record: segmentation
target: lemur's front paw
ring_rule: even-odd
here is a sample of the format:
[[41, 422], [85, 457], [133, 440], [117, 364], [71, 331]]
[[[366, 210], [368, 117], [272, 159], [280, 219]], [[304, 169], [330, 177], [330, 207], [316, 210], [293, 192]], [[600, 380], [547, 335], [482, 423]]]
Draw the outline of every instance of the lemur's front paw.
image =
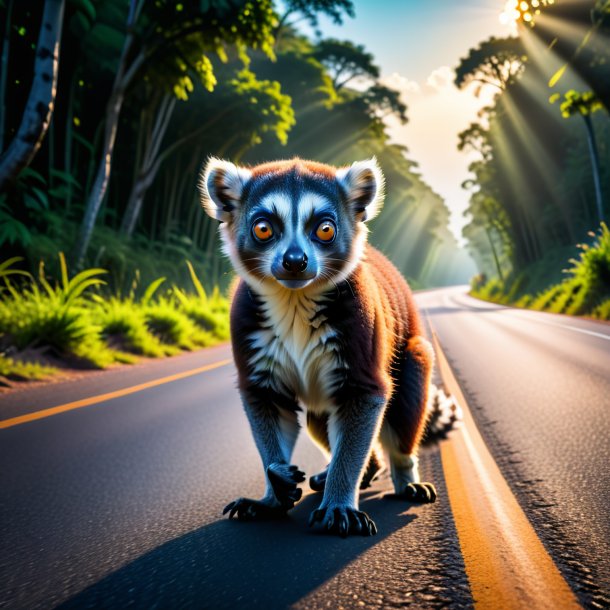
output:
[[437, 493], [435, 487], [432, 483], [422, 482], [424, 483], [409, 483], [405, 489], [401, 496], [411, 502], [418, 503], [434, 503], [437, 498]]
[[281, 518], [286, 516], [287, 510], [281, 506], [271, 506], [266, 503], [247, 498], [239, 498], [226, 506], [223, 511], [223, 515], [229, 513], [230, 520], [236, 515], [239, 520], [244, 521], [264, 520]]
[[377, 534], [377, 529], [373, 520], [365, 513], [348, 506], [336, 506], [332, 507], [322, 507], [312, 512], [309, 521], [309, 528], [319, 522], [322, 528], [331, 533], [339, 534], [340, 536], [345, 538], [350, 534], [360, 534], [364, 536], [369, 536]]
[[305, 474], [301, 471], [299, 471], [297, 466], [277, 463], [272, 463], [267, 468], [267, 476], [276, 498], [284, 510], [290, 510], [302, 496], [302, 490], [296, 486], [305, 480]]

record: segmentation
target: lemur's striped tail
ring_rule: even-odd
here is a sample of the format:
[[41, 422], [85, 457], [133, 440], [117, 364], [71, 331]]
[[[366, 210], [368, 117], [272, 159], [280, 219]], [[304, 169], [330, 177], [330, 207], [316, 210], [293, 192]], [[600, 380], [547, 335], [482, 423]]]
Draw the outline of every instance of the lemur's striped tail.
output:
[[455, 427], [456, 422], [462, 419], [462, 410], [453, 396], [447, 395], [443, 389], [431, 383], [430, 391], [431, 395], [428, 404], [429, 415], [427, 424], [422, 441], [422, 445], [428, 445], [433, 444], [443, 439], [447, 438], [448, 433]]

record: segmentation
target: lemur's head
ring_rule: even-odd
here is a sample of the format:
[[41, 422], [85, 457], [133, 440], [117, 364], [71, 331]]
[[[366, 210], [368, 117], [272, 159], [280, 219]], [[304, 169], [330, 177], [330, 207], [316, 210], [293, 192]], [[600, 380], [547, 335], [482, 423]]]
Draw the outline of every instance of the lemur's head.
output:
[[375, 159], [358, 162], [344, 169], [298, 159], [269, 163], [250, 168], [238, 167], [229, 162], [211, 158], [203, 170], [200, 183], [203, 205], [208, 214], [221, 222], [221, 234], [224, 251], [230, 258], [236, 270], [248, 283], [256, 285], [280, 285], [295, 290], [317, 285], [321, 287], [346, 278], [358, 264], [366, 241], [367, 231], [364, 223], [377, 215], [383, 203], [383, 175]]

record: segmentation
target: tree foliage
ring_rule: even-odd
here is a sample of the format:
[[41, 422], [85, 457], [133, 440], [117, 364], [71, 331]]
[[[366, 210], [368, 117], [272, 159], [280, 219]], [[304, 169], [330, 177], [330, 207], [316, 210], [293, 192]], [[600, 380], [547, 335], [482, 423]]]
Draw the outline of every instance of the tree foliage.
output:
[[327, 39], [320, 42], [317, 46], [314, 57], [327, 68], [331, 76], [333, 85], [337, 91], [355, 79], [362, 78], [373, 80], [379, 78], [379, 68], [375, 65], [373, 55], [367, 52], [363, 45], [359, 45], [349, 41], [341, 41], [334, 39]]
[[[561, 279], [562, 262], [572, 254], [576, 244], [604, 218], [610, 196], [610, 126], [601, 94], [610, 80], [610, 63], [607, 59], [610, 38], [603, 31], [603, 19], [591, 12], [598, 4], [591, 2], [558, 2], [544, 6], [532, 26], [521, 23], [519, 38], [506, 40], [512, 50], [505, 58], [507, 67], [526, 52], [520, 38], [535, 35], [550, 45], [547, 52], [566, 62], [559, 79], [552, 63], [536, 57], [519, 61], [519, 68], [504, 79], [492, 104], [481, 112], [479, 121], [472, 124], [459, 135], [458, 148], [475, 155], [470, 168], [471, 178], [463, 185], [472, 192], [464, 234], [481, 270], [488, 275], [499, 277], [520, 291], [535, 291]], [[503, 43], [494, 40], [472, 50], [456, 71], [456, 83], [462, 86], [477, 78], [488, 84], [499, 61], [492, 49]], [[592, 87], [581, 92], [573, 86], [584, 82]], [[580, 115], [585, 122], [561, 120]], [[574, 32], [574, 25], [581, 35], [567, 35], [568, 31]], [[560, 112], [552, 105], [559, 102]]]
[[475, 48], [470, 50], [468, 55], [462, 59], [456, 70], [455, 83], [458, 88], [464, 88], [473, 83], [479, 86], [491, 86], [499, 90], [503, 91], [518, 78], [524, 68], [527, 57], [521, 39], [517, 37], [511, 37], [503, 38], [491, 37]]
[[[97, 201], [90, 217], [90, 243], [83, 264], [111, 269], [108, 279], [113, 288], [129, 292], [136, 266], [144, 284], [161, 275], [176, 277], [176, 283], [190, 280], [182, 274], [182, 259], [189, 258], [209, 283], [227, 284], [229, 267], [219, 250], [217, 226], [201, 213], [196, 186], [200, 165], [211, 154], [247, 164], [281, 157], [300, 156], [334, 164], [347, 164], [376, 154], [387, 176], [388, 193], [385, 212], [375, 222], [371, 239], [395, 260], [403, 272], [417, 282], [441, 285], [459, 267], [457, 243], [447, 228], [449, 213], [444, 201], [426, 185], [404, 147], [390, 143], [385, 121], [390, 115], [406, 123], [407, 109], [398, 92], [381, 85], [374, 57], [358, 43], [311, 39], [296, 32], [293, 25], [303, 20], [316, 28], [320, 14], [339, 22], [354, 14], [351, 0], [288, 1], [275, 5], [270, 0], [178, 1], [71, 0], [67, 5], [56, 104], [48, 136], [33, 163], [31, 175], [22, 174], [15, 189], [0, 201], [0, 237], [4, 236], [4, 245], [32, 260], [56, 260], [56, 251], [73, 251], [92, 197]], [[30, 58], [28, 49], [41, 18], [16, 2], [12, 21], [24, 25], [26, 36], [11, 34], [12, 56], [5, 94], [14, 101], [6, 118], [7, 136], [14, 133], [18, 119], [15, 108], [23, 107], [30, 78], [19, 78], [15, 57]], [[104, 189], [97, 186], [99, 174], [105, 181]], [[453, 262], [439, 267], [439, 257]], [[109, 147], [109, 132], [116, 144]]]

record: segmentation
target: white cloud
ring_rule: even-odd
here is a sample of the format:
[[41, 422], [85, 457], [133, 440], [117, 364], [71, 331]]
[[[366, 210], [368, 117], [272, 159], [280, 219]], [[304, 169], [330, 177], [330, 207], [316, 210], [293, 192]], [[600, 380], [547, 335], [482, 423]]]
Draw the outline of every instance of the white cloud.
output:
[[457, 151], [458, 133], [467, 128], [470, 123], [478, 120], [477, 113], [484, 104], [484, 99], [474, 97], [471, 91], [458, 90], [453, 84], [453, 71], [447, 67], [441, 67], [433, 71], [428, 78], [419, 95], [412, 95], [408, 101], [408, 124], [402, 125], [396, 120], [388, 120], [389, 132], [393, 141], [407, 146], [411, 158], [417, 161], [423, 177], [430, 186], [444, 198], [452, 213], [450, 227], [459, 238], [464, 221], [463, 213], [468, 205], [470, 194], [461, 188], [461, 184], [469, 174], [468, 166], [472, 159], [469, 155]]
[[408, 96], [414, 94], [418, 94], [422, 91], [420, 85], [415, 81], [410, 80], [397, 72], [393, 72], [391, 75], [383, 77], [380, 80], [381, 84], [400, 92], [404, 102], [407, 101]]
[[432, 71], [426, 81], [427, 86], [438, 92], [441, 92], [454, 87], [453, 81], [455, 77], [453, 69], [447, 66], [442, 66]]

